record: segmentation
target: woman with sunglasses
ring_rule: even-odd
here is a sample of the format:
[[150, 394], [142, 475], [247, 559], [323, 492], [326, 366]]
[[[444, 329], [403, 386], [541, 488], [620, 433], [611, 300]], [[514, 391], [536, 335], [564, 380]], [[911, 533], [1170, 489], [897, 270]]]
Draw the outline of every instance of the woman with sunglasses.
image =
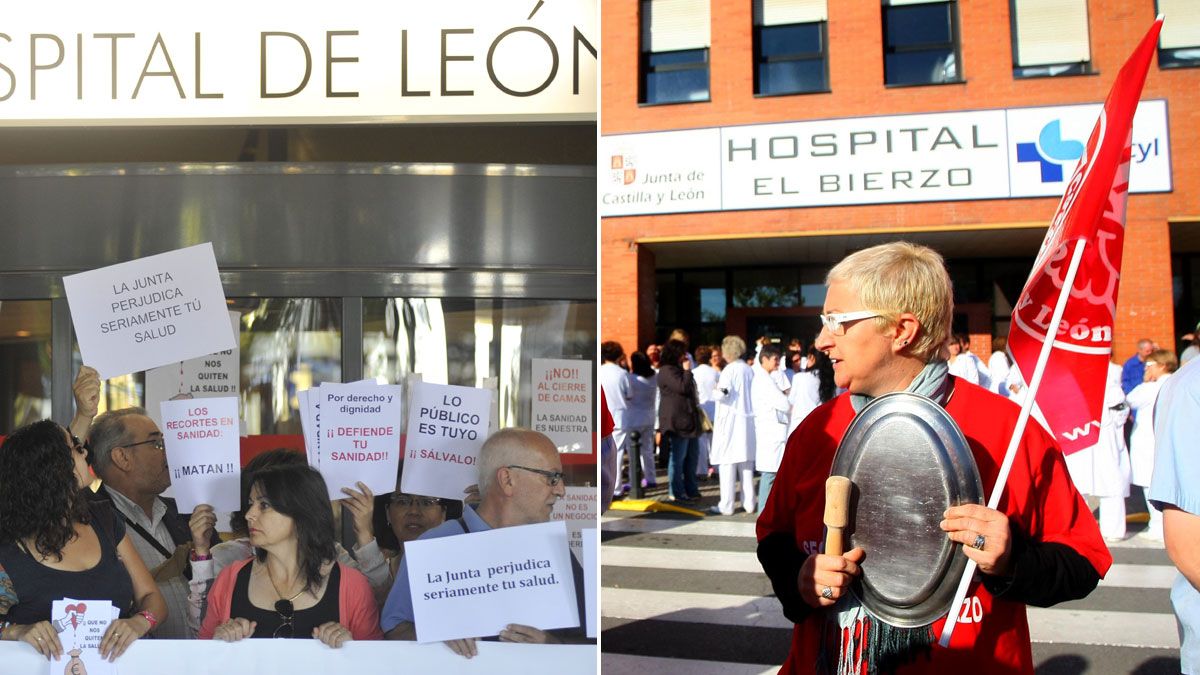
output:
[[[907, 390], [939, 404], [964, 433], [987, 495], [993, 491], [1020, 409], [1010, 401], [952, 375], [939, 353], [948, 336], [953, 312], [952, 285], [941, 256], [928, 248], [899, 241], [858, 251], [838, 264], [827, 275], [821, 333], [814, 344], [832, 360], [835, 383], [849, 391], [811, 411], [788, 440], [772, 492], [757, 523], [758, 555], [787, 616], [795, 625], [784, 673], [838, 672], [957, 673], [984, 675], [1034, 672], [1025, 605], [1046, 606], [1088, 595], [1113, 562], [1088, 507], [1073, 485], [1055, 439], [1034, 422], [1026, 427], [998, 510], [979, 504], [959, 504], [925, 519], [915, 505], [927, 496], [900, 491], [880, 498], [907, 505], [920, 524], [945, 534], [930, 541], [976, 561], [980, 574], [968, 590], [969, 611], [964, 611], [948, 648], [936, 646], [945, 618], [907, 630], [867, 617], [848, 595], [865, 568], [876, 573], [897, 562], [857, 547], [842, 555], [822, 554], [825, 483], [840, 443], [858, 412], [874, 398]], [[920, 485], [896, 475], [896, 486]], [[912, 583], [914, 604], [930, 595], [920, 595]], [[861, 517], [877, 527], [891, 526]]]
[[309, 466], [275, 466], [255, 473], [245, 517], [255, 557], [232, 564], [221, 572], [208, 595], [208, 610], [200, 630], [200, 638], [236, 641], [249, 637], [268, 638], [315, 638], [336, 649], [348, 640], [381, 639], [377, 609], [368, 580], [359, 572], [336, 561], [333, 518], [323, 477]]
[[122, 520], [114, 517], [109, 504], [93, 502], [83, 493], [92, 480], [87, 463], [87, 451], [67, 430], [52, 421], [44, 420], [16, 429], [0, 447], [0, 550], [0, 639], [26, 642], [47, 658], [61, 658], [64, 649], [50, 621], [52, 602], [66, 598], [110, 601], [121, 617], [111, 623], [100, 641], [99, 655], [112, 661], [167, 616], [167, 604], [127, 535]]

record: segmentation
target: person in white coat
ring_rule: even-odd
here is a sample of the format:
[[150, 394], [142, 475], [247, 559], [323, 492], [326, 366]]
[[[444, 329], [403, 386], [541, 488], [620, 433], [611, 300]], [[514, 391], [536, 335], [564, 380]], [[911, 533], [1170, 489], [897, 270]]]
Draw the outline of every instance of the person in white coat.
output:
[[992, 390], [1007, 398], [1010, 394], [1008, 387], [1008, 375], [1011, 368], [1011, 362], [1006, 352], [1007, 340], [1006, 336], [995, 336], [992, 341], [992, 353], [988, 361], [987, 366]]
[[1130, 478], [1130, 466], [1123, 429], [1130, 412], [1121, 387], [1121, 366], [1110, 362], [1096, 445], [1065, 456], [1068, 469], [1079, 493], [1099, 498], [1099, 525], [1102, 536], [1111, 541], [1121, 541], [1126, 535], [1126, 518], [1125, 499], [1129, 496]]
[[621, 344], [614, 341], [606, 341], [601, 344], [601, 355], [602, 363], [599, 370], [599, 379], [614, 425], [612, 436], [613, 443], [616, 449], [617, 483], [614, 487], [614, 496], [619, 496], [623, 493], [619, 473], [627, 447], [627, 429], [624, 418], [630, 395], [628, 372], [624, 366], [625, 354]]
[[754, 412], [755, 452], [755, 467], [761, 474], [758, 490], [758, 510], [764, 507], [775, 475], [782, 459], [790, 415], [790, 405], [787, 397], [779, 388], [772, 374], [780, 369], [781, 351], [777, 345], [766, 345], [759, 351], [758, 362], [753, 369], [754, 374], [751, 386], [751, 401]]
[[[698, 346], [695, 352], [695, 359], [698, 364], [693, 370], [693, 376], [696, 383], [700, 407], [705, 413], [710, 421], [715, 420], [716, 404], [712, 397], [719, 381], [720, 369], [720, 354], [718, 350], [706, 345]], [[712, 431], [705, 432], [700, 436], [699, 455], [697, 465], [697, 478], [707, 478], [710, 470], [709, 458], [712, 440]]]
[[717, 402], [710, 462], [718, 467], [720, 486], [720, 500], [718, 506], [710, 508], [710, 512], [730, 515], [734, 513], [739, 473], [741, 480], [743, 508], [750, 513], [756, 512], [756, 503], [753, 479], [755, 442], [754, 415], [751, 403], [752, 367], [741, 359], [746, 350], [745, 341], [736, 336], [728, 336], [722, 341], [721, 350], [727, 364], [721, 373], [713, 398]]
[[[1162, 385], [1178, 367], [1178, 362], [1173, 352], [1159, 349], [1152, 352], [1145, 359], [1144, 381], [1132, 389], [1125, 397], [1135, 416], [1133, 429], [1130, 439], [1130, 455], [1133, 483], [1147, 489], [1151, 485], [1154, 463], [1154, 404]], [[1162, 512], [1147, 499], [1147, 506], [1150, 516], [1146, 536], [1160, 543], [1163, 539]]]

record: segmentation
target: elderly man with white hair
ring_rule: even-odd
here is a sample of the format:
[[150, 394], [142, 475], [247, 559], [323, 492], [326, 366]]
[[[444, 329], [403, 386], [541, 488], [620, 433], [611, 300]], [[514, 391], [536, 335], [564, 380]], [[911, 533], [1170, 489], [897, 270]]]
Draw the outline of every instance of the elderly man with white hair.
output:
[[[507, 428], [493, 434], [483, 443], [479, 458], [479, 485], [481, 501], [477, 508], [466, 507], [461, 518], [449, 521], [424, 533], [419, 539], [439, 538], [500, 528], [548, 522], [554, 505], [565, 493], [561, 460], [554, 443], [542, 433], [522, 428]], [[417, 639], [406, 559], [402, 561], [395, 582], [382, 611], [381, 626], [388, 639], [401, 640]], [[584, 641], [582, 629], [540, 630], [530, 626], [511, 624], [497, 636], [480, 638], [514, 642], [539, 643]], [[476, 638], [447, 641], [447, 645], [458, 654], [469, 658], [477, 655]], [[580, 618], [584, 617], [582, 570], [571, 555]]]

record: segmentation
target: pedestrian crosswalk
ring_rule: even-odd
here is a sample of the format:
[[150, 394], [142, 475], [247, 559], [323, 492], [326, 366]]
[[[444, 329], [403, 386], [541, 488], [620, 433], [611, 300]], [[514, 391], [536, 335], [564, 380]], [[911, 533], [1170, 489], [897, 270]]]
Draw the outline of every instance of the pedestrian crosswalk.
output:
[[[776, 672], [787, 653], [792, 625], [783, 615], [755, 555], [754, 516], [749, 514], [701, 519], [677, 514], [610, 512], [602, 518], [602, 670], [607, 674], [714, 674], [757, 675]], [[1090, 597], [1045, 609], [1028, 608], [1036, 664], [1039, 673], [1178, 673], [1179, 640], [1168, 594], [1176, 573], [1161, 545], [1136, 536], [1111, 545], [1115, 565]]]

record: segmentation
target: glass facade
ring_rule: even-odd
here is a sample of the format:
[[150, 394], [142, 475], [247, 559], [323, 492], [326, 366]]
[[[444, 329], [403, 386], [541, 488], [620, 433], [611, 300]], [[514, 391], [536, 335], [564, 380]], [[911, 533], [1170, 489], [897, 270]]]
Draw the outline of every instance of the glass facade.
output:
[[10, 429], [51, 416], [51, 302], [43, 300], [0, 300], [0, 425], [0, 429]]

